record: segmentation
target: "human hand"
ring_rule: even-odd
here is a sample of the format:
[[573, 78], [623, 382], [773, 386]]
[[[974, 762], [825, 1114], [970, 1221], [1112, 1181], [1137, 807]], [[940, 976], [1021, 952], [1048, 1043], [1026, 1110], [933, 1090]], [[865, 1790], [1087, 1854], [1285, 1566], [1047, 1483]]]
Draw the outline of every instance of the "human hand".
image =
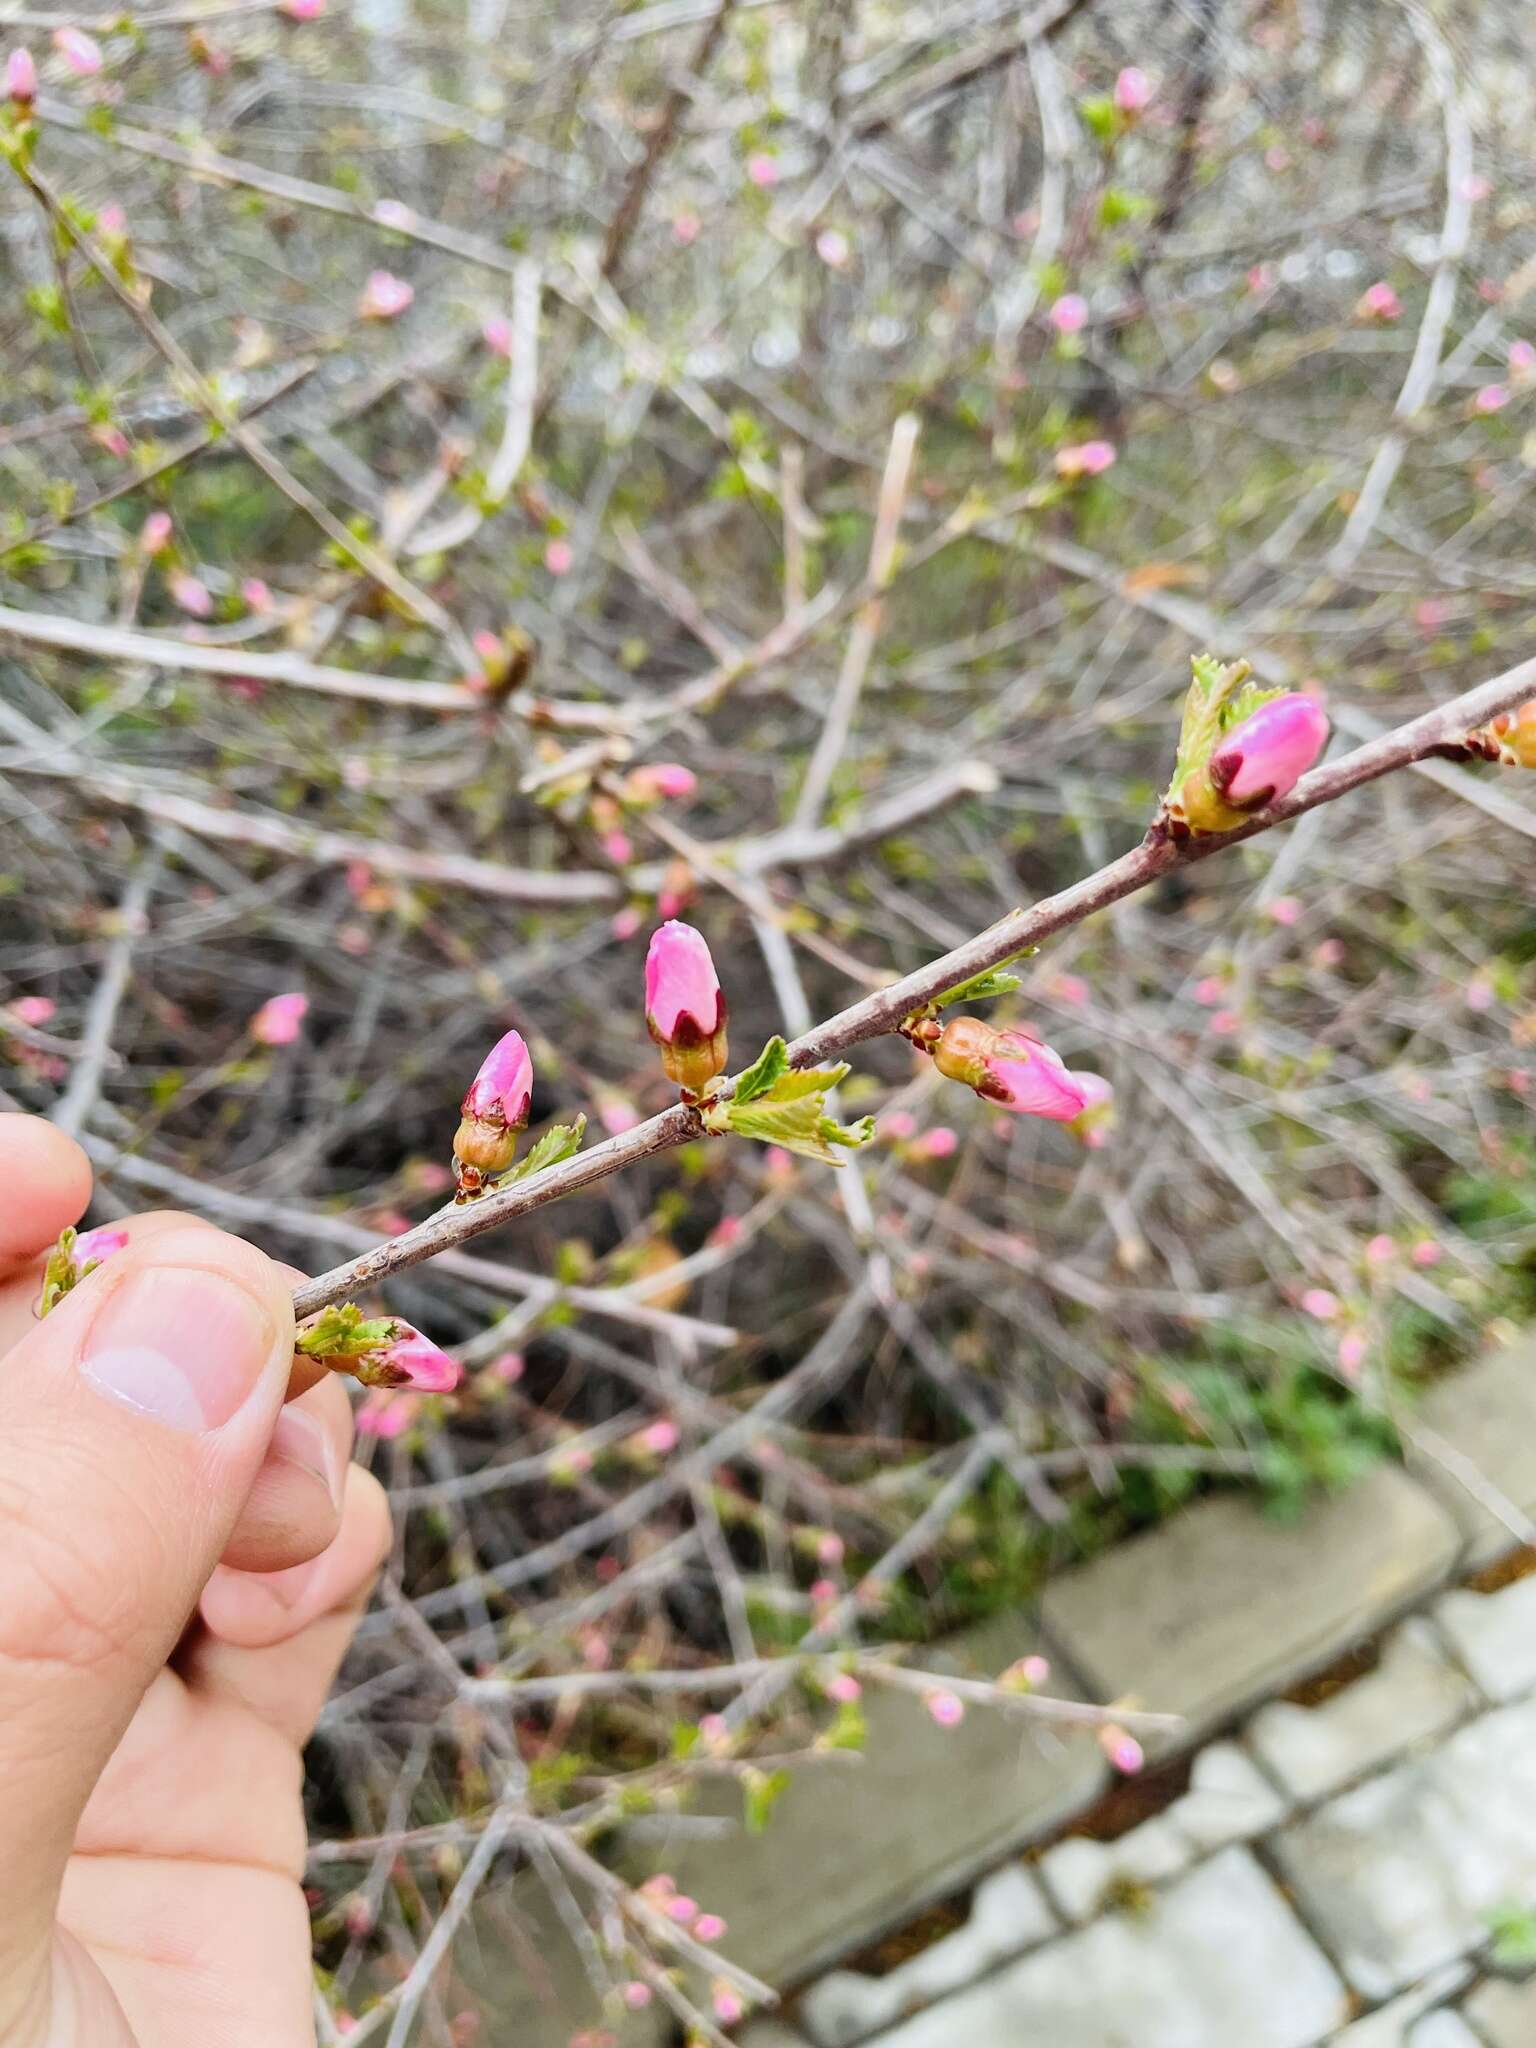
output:
[[0, 2043], [6, 2048], [299, 2048], [312, 2042], [309, 1921], [301, 1888], [305, 1844], [300, 1756], [388, 1542], [388, 1511], [379, 1485], [348, 1460], [353, 1426], [345, 1389], [329, 1375], [291, 1401], [292, 1276], [250, 1246], [186, 1215], [159, 1212], [129, 1221], [130, 1243], [36, 1322], [41, 1253], [85, 1210], [92, 1180], [84, 1153], [47, 1123], [0, 1114], [0, 1967]]

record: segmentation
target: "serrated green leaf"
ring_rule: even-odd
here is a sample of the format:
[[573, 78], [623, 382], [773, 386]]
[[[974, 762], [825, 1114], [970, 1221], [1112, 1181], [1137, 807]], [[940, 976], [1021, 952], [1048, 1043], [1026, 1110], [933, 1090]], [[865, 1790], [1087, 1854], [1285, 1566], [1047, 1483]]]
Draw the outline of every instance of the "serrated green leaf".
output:
[[812, 1069], [790, 1070], [781, 1075], [768, 1093], [767, 1099], [774, 1102], [793, 1101], [803, 1096], [824, 1094], [836, 1087], [848, 1076], [849, 1068], [845, 1062], [832, 1067]]
[[365, 1318], [356, 1303], [327, 1306], [313, 1322], [297, 1332], [294, 1341], [295, 1351], [316, 1359], [362, 1357], [391, 1343], [400, 1328], [394, 1318]]
[[819, 1092], [785, 1101], [767, 1099], [741, 1106], [735, 1100], [721, 1105], [728, 1130], [833, 1165], [843, 1164], [835, 1148], [852, 1149], [869, 1141], [874, 1131], [873, 1119], [867, 1116], [851, 1127], [843, 1127], [826, 1113], [824, 1096]]
[[737, 1103], [749, 1102], [767, 1093], [789, 1071], [785, 1040], [776, 1034], [765, 1045], [755, 1061], [737, 1079], [732, 1099]]
[[581, 1148], [587, 1121], [582, 1113], [572, 1124], [552, 1127], [539, 1138], [525, 1156], [495, 1182], [496, 1188], [505, 1187], [530, 1177], [574, 1155]]

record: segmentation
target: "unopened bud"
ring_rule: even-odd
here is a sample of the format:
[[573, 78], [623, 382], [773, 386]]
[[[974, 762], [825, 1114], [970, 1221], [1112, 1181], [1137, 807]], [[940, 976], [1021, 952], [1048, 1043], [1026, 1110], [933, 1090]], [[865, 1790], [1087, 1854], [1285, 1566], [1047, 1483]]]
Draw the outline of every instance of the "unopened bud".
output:
[[653, 935], [648, 952], [645, 974], [646, 1026], [660, 1050], [664, 1068], [669, 1077], [690, 1096], [701, 1096], [727, 1063], [726, 1006], [707, 943], [693, 927], [673, 920], [661, 926]]
[[1289, 692], [1262, 705], [1218, 742], [1206, 764], [1187, 776], [1179, 796], [1186, 819], [1196, 830], [1229, 830], [1247, 812], [1257, 810], [1285, 796], [1321, 754], [1329, 733], [1328, 718], [1314, 698], [1302, 692]]
[[1528, 768], [1536, 767], [1536, 700], [1522, 706], [1513, 714], [1506, 714], [1493, 721], [1492, 730], [1498, 741], [1502, 757], [1513, 764]]

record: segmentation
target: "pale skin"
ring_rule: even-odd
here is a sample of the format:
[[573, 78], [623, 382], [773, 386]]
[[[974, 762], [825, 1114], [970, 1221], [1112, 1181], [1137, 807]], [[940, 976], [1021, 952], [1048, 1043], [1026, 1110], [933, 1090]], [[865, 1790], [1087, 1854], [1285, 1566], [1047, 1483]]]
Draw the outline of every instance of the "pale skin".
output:
[[341, 1383], [291, 1378], [292, 1272], [197, 1219], [164, 1211], [130, 1220], [131, 1241], [39, 1323], [33, 1313], [43, 1249], [85, 1210], [92, 1182], [83, 1152], [38, 1119], [0, 1115], [0, 1944], [0, 2043], [5, 2048], [312, 2048], [309, 1918], [302, 1893], [301, 1753], [388, 1543], [388, 1509], [378, 1484], [349, 1462], [352, 1411]]

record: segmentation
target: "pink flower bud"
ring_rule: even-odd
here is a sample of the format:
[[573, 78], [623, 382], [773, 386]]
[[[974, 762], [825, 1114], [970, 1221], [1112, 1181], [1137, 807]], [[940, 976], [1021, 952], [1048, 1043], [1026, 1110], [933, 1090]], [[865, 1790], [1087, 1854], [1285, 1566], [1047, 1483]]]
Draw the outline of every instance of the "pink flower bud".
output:
[[168, 546], [172, 538], [173, 526], [170, 514], [161, 508], [149, 513], [144, 521], [138, 536], [138, 547], [142, 554], [149, 557], [156, 556]]
[[824, 1608], [834, 1604], [838, 1597], [838, 1588], [835, 1582], [829, 1578], [821, 1577], [812, 1582], [808, 1590], [810, 1600], [814, 1608]]
[[633, 858], [633, 845], [627, 834], [619, 830], [613, 830], [601, 836], [600, 844], [605, 855], [614, 865], [622, 867], [630, 864]]
[[123, 237], [127, 231], [127, 217], [122, 207], [114, 203], [104, 206], [96, 216], [96, 227], [101, 234], [110, 237]]
[[11, 1015], [21, 1024], [37, 1028], [46, 1026], [56, 1014], [56, 1005], [53, 999], [43, 996], [26, 996], [18, 999], [10, 1005]]
[[1196, 984], [1193, 992], [1195, 1001], [1204, 1007], [1213, 1007], [1221, 1004], [1226, 992], [1226, 983], [1222, 977], [1213, 975], [1201, 978]]
[[754, 185], [766, 189], [776, 185], [780, 177], [780, 167], [775, 158], [764, 153], [756, 153], [749, 158], [747, 164], [747, 176]]
[[1341, 1307], [1338, 1298], [1332, 1291], [1322, 1288], [1311, 1288], [1304, 1292], [1300, 1300], [1300, 1305], [1305, 1313], [1320, 1321], [1329, 1321], [1336, 1317]]
[[924, 1157], [936, 1160], [948, 1158], [957, 1150], [959, 1141], [956, 1132], [950, 1127], [938, 1126], [926, 1133], [918, 1148]]
[[653, 1994], [650, 1986], [641, 1980], [630, 1980], [622, 1986], [621, 1994], [623, 2002], [627, 2009], [634, 2011], [645, 2010], [652, 2002]]
[[819, 232], [815, 241], [815, 249], [820, 260], [830, 268], [841, 270], [848, 264], [851, 254], [851, 246], [847, 236], [836, 228], [826, 228]]
[[519, 1032], [511, 1029], [498, 1040], [482, 1063], [462, 1101], [461, 1115], [520, 1129], [528, 1120], [534, 1076], [531, 1058]]
[[723, 2025], [731, 2025], [741, 2020], [746, 2014], [746, 2004], [741, 1995], [731, 1986], [718, 1981], [712, 1988], [712, 2010], [715, 2018]]
[[1047, 318], [1058, 334], [1065, 336], [1079, 333], [1086, 324], [1088, 317], [1088, 303], [1079, 293], [1068, 293], [1058, 298], [1048, 310]]
[[838, 1568], [843, 1562], [846, 1554], [844, 1541], [836, 1532], [826, 1531], [818, 1536], [815, 1553], [818, 1563], [827, 1568]]
[[645, 1007], [647, 1028], [661, 1051], [664, 1069], [672, 1080], [687, 1093], [698, 1096], [724, 1067], [727, 1059], [726, 1006], [707, 943], [695, 928], [672, 919], [658, 928], [651, 938], [645, 969]]
[[370, 273], [358, 302], [359, 317], [372, 320], [390, 320], [408, 310], [414, 298], [414, 288], [406, 281], [383, 269], [378, 269]]
[[1212, 1034], [1219, 1036], [1235, 1036], [1241, 1027], [1241, 1019], [1237, 1012], [1228, 1008], [1221, 1008], [1212, 1013], [1208, 1027]]
[[280, 0], [281, 10], [295, 21], [306, 22], [318, 19], [325, 11], [326, 0]]
[[483, 343], [494, 353], [505, 358], [511, 357], [513, 345], [513, 331], [510, 321], [500, 316], [493, 316], [484, 323], [481, 330]]
[[450, 1393], [458, 1383], [460, 1372], [459, 1365], [436, 1345], [408, 1324], [396, 1322], [396, 1335], [383, 1348], [366, 1359], [356, 1375], [366, 1385], [391, 1388], [408, 1388], [417, 1393]]
[[1213, 752], [1205, 772], [1210, 785], [1224, 802], [1238, 809], [1254, 809], [1285, 796], [1319, 757], [1328, 736], [1328, 719], [1314, 698], [1302, 692], [1290, 692], [1266, 703], [1221, 740]]
[[635, 801], [662, 799], [683, 799], [692, 796], [697, 788], [697, 777], [690, 769], [679, 763], [658, 763], [640, 766], [626, 778], [625, 791]]
[[410, 1392], [392, 1392], [380, 1387], [368, 1391], [356, 1414], [356, 1427], [359, 1434], [374, 1436], [382, 1440], [392, 1440], [403, 1434], [414, 1422], [421, 1408], [421, 1396]]
[[1398, 294], [1386, 281], [1378, 281], [1370, 286], [1362, 295], [1357, 306], [1357, 316], [1387, 322], [1395, 321], [1401, 316], [1402, 306]]
[[1509, 392], [1506, 386], [1493, 382], [1478, 390], [1472, 401], [1473, 411], [1480, 415], [1490, 415], [1503, 409], [1509, 401]]
[[194, 618], [205, 619], [213, 612], [213, 599], [206, 585], [198, 578], [186, 572], [176, 570], [167, 579], [167, 587], [171, 596], [180, 609]]
[[676, 1449], [680, 1439], [680, 1433], [676, 1424], [668, 1419], [661, 1419], [648, 1426], [640, 1435], [640, 1441], [644, 1449], [653, 1456], [664, 1457]]
[[1144, 1753], [1138, 1741], [1126, 1731], [1111, 1724], [1106, 1724], [1097, 1731], [1100, 1745], [1113, 1768], [1124, 1775], [1134, 1775], [1144, 1767]]
[[839, 1672], [827, 1680], [824, 1688], [827, 1698], [840, 1705], [852, 1705], [862, 1697], [862, 1685], [851, 1673]]
[[609, 927], [614, 938], [622, 942], [634, 937], [641, 927], [642, 919], [640, 911], [631, 905], [615, 914]]
[[1021, 1660], [1018, 1668], [1021, 1677], [1032, 1687], [1038, 1687], [1048, 1682], [1051, 1670], [1049, 1660], [1042, 1655], [1032, 1654]]
[[712, 1913], [701, 1913], [695, 1923], [692, 1930], [696, 1939], [706, 1943], [716, 1941], [723, 1937], [728, 1930], [726, 1921], [720, 1915]]
[[901, 1142], [912, 1138], [916, 1132], [916, 1118], [908, 1111], [894, 1111], [882, 1120], [881, 1128], [885, 1135], [896, 1141]]
[[1345, 1332], [1340, 1338], [1337, 1350], [1337, 1362], [1342, 1375], [1351, 1381], [1359, 1377], [1368, 1353], [1368, 1343], [1364, 1332], [1356, 1329]]
[[941, 1690], [926, 1695], [924, 1703], [930, 1716], [937, 1725], [945, 1729], [951, 1729], [959, 1725], [964, 1718], [965, 1708], [960, 1698], [952, 1692]]
[[698, 1915], [699, 1910], [697, 1902], [689, 1896], [679, 1893], [674, 1893], [665, 1902], [663, 1910], [668, 1918], [680, 1925], [691, 1925]]
[[1383, 1233], [1372, 1236], [1365, 1248], [1365, 1258], [1369, 1264], [1377, 1266], [1390, 1262], [1396, 1255], [1397, 1247], [1394, 1239], [1389, 1235]]
[[1127, 115], [1137, 115], [1148, 105], [1153, 96], [1153, 87], [1146, 74], [1137, 67], [1131, 66], [1121, 70], [1116, 79], [1113, 91], [1114, 103], [1118, 110]]
[[1292, 927], [1298, 922], [1302, 912], [1301, 900], [1293, 896], [1283, 896], [1272, 901], [1267, 905], [1267, 913], [1274, 922], [1284, 927]]
[[76, 77], [90, 77], [101, 72], [104, 60], [100, 46], [91, 36], [72, 26], [54, 30], [52, 42], [67, 67]]
[[108, 1227], [99, 1227], [79, 1234], [74, 1241], [72, 1257], [78, 1275], [83, 1274], [88, 1267], [101, 1262], [127, 1247], [130, 1235], [125, 1230]]
[[270, 997], [253, 1016], [248, 1029], [257, 1042], [272, 1047], [290, 1044], [296, 1040], [309, 1007], [309, 997], [299, 992], [290, 992]]
[[1116, 462], [1116, 451], [1112, 443], [1102, 440], [1095, 440], [1086, 443], [1065, 446], [1055, 451], [1054, 464], [1057, 475], [1069, 481], [1101, 474]]
[[1511, 378], [1517, 381], [1525, 380], [1536, 372], [1536, 344], [1522, 338], [1511, 342], [1508, 353], [1508, 368]]
[[257, 577], [249, 577], [242, 580], [240, 587], [241, 599], [251, 611], [260, 614], [268, 613], [273, 607], [272, 593], [265, 581]]
[[1444, 1256], [1443, 1248], [1434, 1239], [1423, 1239], [1414, 1244], [1410, 1253], [1411, 1262], [1416, 1268], [1425, 1269], [1432, 1268], [1440, 1263]]
[[675, 239], [681, 246], [689, 246], [696, 240], [702, 228], [702, 221], [700, 216], [690, 208], [683, 208], [673, 217], [672, 230]]
[[557, 537], [547, 544], [543, 557], [544, 566], [548, 573], [557, 577], [567, 575], [574, 565], [574, 550], [567, 540]]
[[38, 85], [36, 64], [29, 50], [18, 46], [10, 51], [6, 64], [6, 85], [9, 96], [19, 106], [29, 106], [36, 96]]

